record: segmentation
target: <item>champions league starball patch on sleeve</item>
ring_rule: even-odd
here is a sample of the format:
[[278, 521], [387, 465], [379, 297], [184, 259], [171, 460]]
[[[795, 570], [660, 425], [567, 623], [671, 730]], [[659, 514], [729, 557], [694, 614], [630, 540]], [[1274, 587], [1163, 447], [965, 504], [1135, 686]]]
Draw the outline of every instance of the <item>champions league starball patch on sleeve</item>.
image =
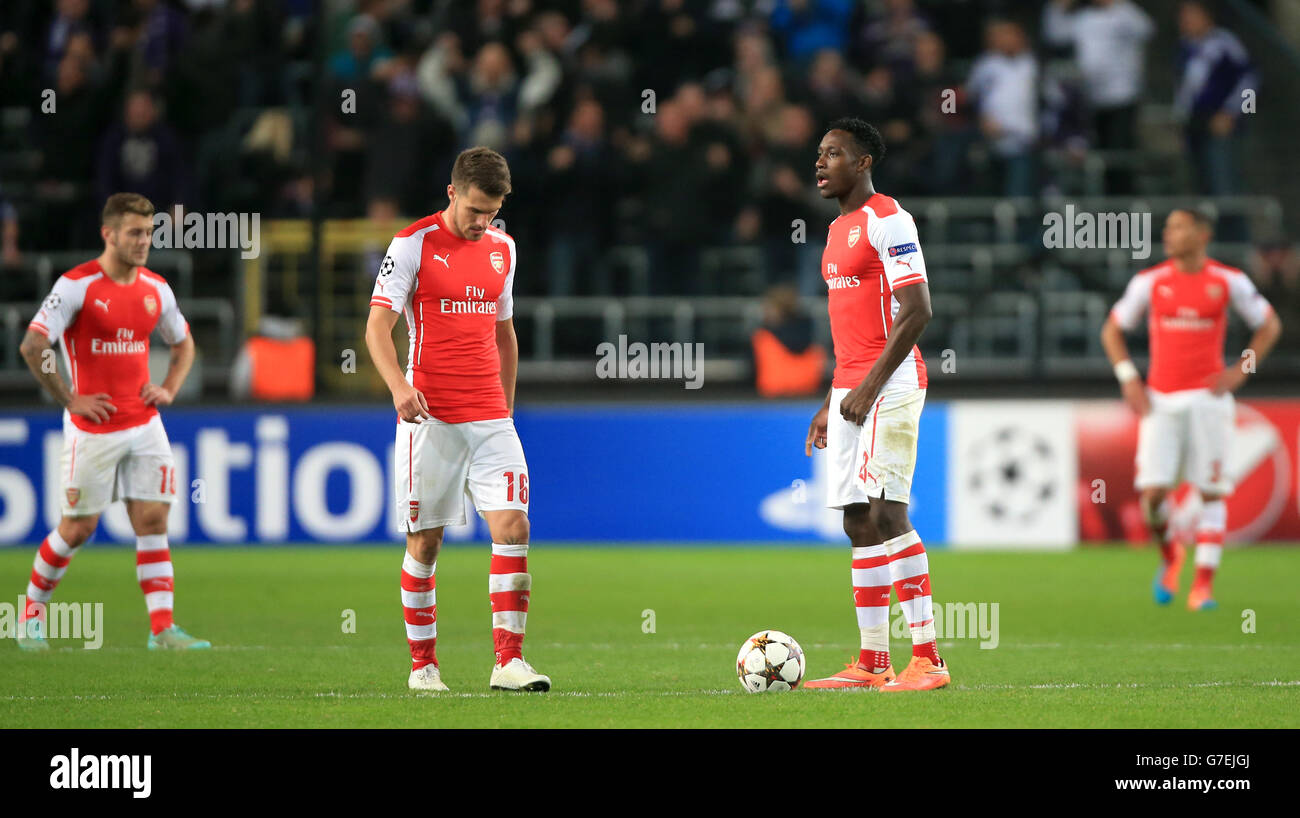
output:
[[913, 242], [902, 244], [888, 248], [888, 253], [890, 257], [895, 257], [916, 252], [918, 249], [917, 244]]

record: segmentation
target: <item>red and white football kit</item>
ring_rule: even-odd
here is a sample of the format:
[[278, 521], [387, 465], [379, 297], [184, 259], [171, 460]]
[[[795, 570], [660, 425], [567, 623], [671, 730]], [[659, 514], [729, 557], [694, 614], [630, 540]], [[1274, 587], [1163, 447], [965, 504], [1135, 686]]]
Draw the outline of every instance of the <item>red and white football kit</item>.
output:
[[836, 362], [827, 429], [830, 482], [827, 504], [834, 509], [868, 501], [873, 497], [908, 503], [916, 456], [918, 424], [928, 382], [922, 355], [916, 346], [887, 380], [862, 427], [842, 418], [838, 405], [851, 389], [860, 384], [882, 353], [900, 305], [893, 293], [903, 287], [928, 281], [914, 218], [893, 199], [877, 193], [861, 209], [839, 216], [830, 226], [821, 269], [828, 288], [828, 307]]
[[[877, 192], [860, 209], [840, 215], [830, 226], [822, 262], [836, 363], [827, 423], [828, 505], [833, 508], [884, 500], [908, 503], [916, 458], [919, 422], [928, 383], [925, 363], [915, 345], [886, 381], [861, 427], [843, 419], [839, 406], [846, 395], [863, 381], [883, 352], [900, 306], [894, 293], [905, 287], [928, 282], [914, 218], [893, 199]], [[808, 683], [810, 687], [874, 686], [887, 691], [923, 689], [945, 685], [950, 675], [938, 656], [927, 555], [916, 530], [909, 530], [883, 542], [852, 546], [852, 586], [861, 647], [857, 662], [846, 673]], [[888, 616], [892, 587], [910, 627], [913, 659], [897, 679], [890, 663]]]
[[1208, 494], [1225, 495], [1233, 489], [1225, 464], [1234, 421], [1234, 400], [1230, 392], [1215, 397], [1210, 390], [1225, 365], [1223, 351], [1230, 304], [1252, 330], [1263, 324], [1273, 310], [1244, 272], [1208, 258], [1200, 270], [1190, 273], [1180, 271], [1172, 259], [1136, 274], [1111, 312], [1111, 317], [1125, 332], [1135, 330], [1144, 313], [1149, 313], [1150, 370], [1147, 385], [1152, 412], [1140, 420], [1136, 487], [1173, 487], [1185, 479]]
[[527, 467], [517, 433], [506, 405], [495, 326], [513, 315], [512, 290], [516, 260], [514, 239], [500, 229], [488, 228], [483, 238], [474, 241], [453, 235], [438, 213], [414, 223], [395, 236], [382, 263], [369, 304], [404, 314], [410, 341], [405, 379], [424, 395], [433, 418], [416, 422], [398, 421], [395, 458], [396, 502], [402, 529], [411, 532], [465, 522], [464, 496], [467, 492], [479, 512], [516, 508], [527, 512], [529, 491]]
[[[75, 395], [107, 394], [116, 410], [102, 424], [64, 410], [61, 467], [61, 506], [64, 517], [98, 516], [111, 502], [121, 499], [169, 503], [175, 500], [176, 486], [173, 454], [157, 408], [145, 405], [139, 393], [150, 380], [148, 364], [151, 334], [156, 330], [167, 345], [180, 344], [190, 331], [166, 280], [141, 266], [130, 283], [119, 283], [108, 277], [95, 259], [72, 269], [58, 279], [28, 328], [60, 344]], [[166, 629], [187, 641], [189, 648], [210, 646], [173, 628], [174, 576], [167, 534], [137, 534], [137, 576], [150, 617], [151, 641]], [[44, 615], [38, 606], [49, 602], [77, 549], [54, 528], [40, 544], [28, 585], [26, 618], [40, 622]]]
[[170, 287], [162, 277], [140, 266], [131, 284], [119, 284], [108, 277], [94, 260], [72, 269], [58, 279], [28, 328], [61, 345], [73, 392], [79, 395], [107, 393], [116, 410], [102, 423], [64, 411], [64, 440], [62, 454], [62, 511], [67, 517], [99, 514], [114, 500], [125, 498], [172, 503], [175, 495], [174, 464], [171, 449], [157, 409], [144, 404], [139, 393], [149, 381], [148, 360], [151, 334], [156, 329], [167, 344], [181, 343], [190, 331]]
[[[512, 317], [516, 253], [514, 240], [503, 231], [490, 227], [478, 242], [453, 235], [439, 212], [414, 223], [395, 236], [380, 267], [370, 304], [404, 314], [410, 339], [406, 379], [425, 396], [432, 418], [409, 422], [398, 419], [394, 461], [397, 511], [401, 527], [408, 532], [465, 523], [464, 496], [468, 493], [478, 512], [513, 509], [527, 512], [529, 500], [528, 470], [520, 440], [507, 407], [496, 340], [496, 324]], [[527, 544], [493, 543], [489, 574], [493, 637], [498, 667], [521, 658], [531, 584], [527, 566]], [[411, 687], [429, 689], [426, 673], [437, 665], [435, 650], [437, 633], [436, 564], [422, 564], [406, 552], [401, 573], [401, 595], [412, 662]]]

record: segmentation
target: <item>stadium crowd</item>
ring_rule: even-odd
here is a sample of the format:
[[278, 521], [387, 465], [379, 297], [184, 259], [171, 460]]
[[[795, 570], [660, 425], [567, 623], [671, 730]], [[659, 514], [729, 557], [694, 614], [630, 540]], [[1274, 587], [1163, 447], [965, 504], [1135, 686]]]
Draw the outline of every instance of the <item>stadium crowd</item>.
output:
[[[625, 286], [604, 263], [609, 246], [636, 243], [650, 250], [652, 293], [691, 292], [697, 287], [700, 247], [722, 245], [761, 247], [769, 284], [792, 279], [801, 262], [790, 238], [792, 221], [804, 219], [813, 245], [829, 214], [810, 183], [816, 145], [826, 121], [849, 112], [877, 123], [889, 147], [876, 186], [894, 196], [1033, 195], [1069, 184], [1041, 160], [1047, 150], [1078, 159], [1091, 149], [1128, 150], [1136, 147], [1146, 48], [1158, 25], [1182, 37], [1175, 109], [1182, 115], [1187, 158], [1204, 193], [1236, 192], [1240, 89], [1256, 82], [1249, 54], [1200, 1], [1182, 3], [1177, 19], [1154, 20], [1132, 0], [858, 0], [477, 0], [334, 0], [318, 15], [313, 0], [7, 0], [0, 8], [0, 107], [29, 106], [30, 163], [7, 161], [0, 169], [1, 263], [16, 264], [23, 248], [95, 247], [98, 205], [114, 190], [141, 191], [161, 209], [175, 204], [208, 211], [257, 211], [265, 218], [309, 216], [318, 198], [331, 218], [420, 216], [438, 206], [452, 159], [466, 145], [489, 144], [508, 156], [517, 183], [502, 216], [521, 245], [547, 261], [542, 291], [555, 295], [620, 292]], [[1108, 192], [1127, 193], [1132, 174], [1107, 171]], [[50, 88], [57, 114], [41, 110]]]

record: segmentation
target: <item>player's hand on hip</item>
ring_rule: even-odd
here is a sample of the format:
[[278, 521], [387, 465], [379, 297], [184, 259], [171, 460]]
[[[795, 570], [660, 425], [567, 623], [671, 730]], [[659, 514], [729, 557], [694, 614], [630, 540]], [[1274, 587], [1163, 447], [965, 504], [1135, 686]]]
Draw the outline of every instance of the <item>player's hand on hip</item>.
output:
[[1150, 404], [1144, 383], [1138, 377], [1126, 382], [1122, 385], [1122, 394], [1127, 404], [1140, 416], [1146, 416], [1150, 411]]
[[1234, 392], [1246, 381], [1247, 375], [1241, 364], [1228, 366], [1216, 376], [1211, 390], [1215, 397]]
[[811, 456], [812, 448], [823, 449], [827, 447], [827, 433], [829, 411], [827, 406], [823, 406], [814, 416], [810, 424], [805, 444], [805, 450], [806, 456]]
[[151, 383], [142, 387], [140, 395], [145, 406], [170, 406], [174, 399], [174, 394], [165, 388]]
[[401, 389], [394, 393], [394, 405], [402, 420], [408, 422], [418, 422], [422, 419], [427, 419], [432, 417], [425, 397], [422, 392], [408, 385], [405, 389]]
[[99, 393], [91, 395], [74, 395], [67, 405], [68, 411], [72, 414], [88, 418], [96, 423], [107, 422], [110, 418], [111, 414], [117, 411], [108, 394], [104, 393]]
[[858, 425], [862, 424], [870, 412], [872, 405], [876, 398], [876, 391], [866, 387], [863, 383], [849, 391], [839, 405], [840, 413], [845, 420]]

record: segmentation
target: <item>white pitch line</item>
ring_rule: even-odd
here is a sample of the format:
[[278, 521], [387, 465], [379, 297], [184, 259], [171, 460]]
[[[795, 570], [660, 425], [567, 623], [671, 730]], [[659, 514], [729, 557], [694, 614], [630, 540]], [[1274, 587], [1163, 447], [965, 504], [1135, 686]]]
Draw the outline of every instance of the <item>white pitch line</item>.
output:
[[[1256, 644], [1137, 643], [1024, 643], [1000, 642], [997, 647], [989, 650], [1009, 649], [1020, 650], [1108, 650], [1134, 650], [1145, 651], [1168, 650], [1300, 650], [1300, 645], [1268, 643]], [[736, 646], [729, 643], [693, 643], [671, 642], [649, 645], [569, 642], [539, 643], [540, 647], [559, 650], [643, 650], [656, 647], [668, 650], [704, 650], [711, 651], [734, 650]], [[252, 651], [328, 651], [397, 650], [393, 645], [371, 643], [358, 645], [216, 645], [209, 649], [217, 653]], [[91, 650], [80, 647], [52, 645], [52, 653], [86, 653], [144, 652], [144, 647], [122, 646], [107, 646]], [[857, 652], [857, 645], [829, 643], [810, 643], [804, 646], [805, 650]], [[956, 648], [961, 642], [942, 639], [940, 646], [944, 649]], [[964, 641], [977, 644], [981, 638], [973, 637]], [[988, 652], [983, 649], [979, 655], [984, 655]]]
[[[483, 693], [462, 692], [436, 693], [412, 691], [406, 692], [343, 693], [331, 691], [294, 694], [233, 693], [226, 694], [174, 693], [163, 696], [153, 695], [140, 696], [115, 694], [83, 695], [0, 696], [0, 702], [130, 701], [135, 702], [168, 699], [190, 700], [194, 699], [223, 700], [235, 699], [301, 701], [305, 699], [351, 699], [362, 700], [379, 699], [408, 700], [412, 698], [483, 699], [511, 698], [510, 694], [501, 692]], [[953, 691], [1062, 690], [1084, 689], [1101, 690], [1162, 689], [1187, 689], [1217, 687], [1300, 687], [1300, 680], [1275, 680], [1256, 681], [1216, 681], [1174, 684], [1128, 683], [1065, 683], [982, 685], [954, 684]], [[610, 691], [595, 692], [577, 691], [561, 691], [521, 697], [527, 699], [568, 698], [677, 698], [695, 696], [737, 696], [743, 691], [728, 689], [639, 692], [634, 693]], [[878, 691], [858, 689], [848, 689], [833, 692], [869, 695]]]

